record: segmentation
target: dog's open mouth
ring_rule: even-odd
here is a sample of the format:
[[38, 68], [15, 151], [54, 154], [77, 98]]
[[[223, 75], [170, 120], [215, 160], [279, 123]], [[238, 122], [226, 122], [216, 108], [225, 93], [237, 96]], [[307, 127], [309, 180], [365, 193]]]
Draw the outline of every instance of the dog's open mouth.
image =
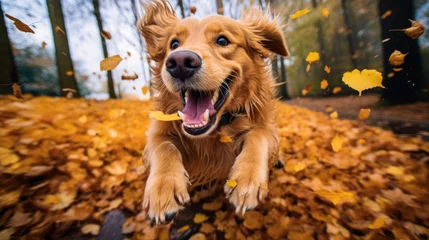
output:
[[219, 89], [211, 91], [202, 91], [191, 89], [182, 89], [180, 94], [184, 107], [183, 111], [178, 111], [178, 113], [183, 122], [184, 130], [188, 133], [192, 135], [200, 135], [206, 133], [216, 121], [216, 114], [225, 102], [229, 93], [230, 88], [229, 87], [230, 78], [229, 77], [224, 81], [223, 81]]

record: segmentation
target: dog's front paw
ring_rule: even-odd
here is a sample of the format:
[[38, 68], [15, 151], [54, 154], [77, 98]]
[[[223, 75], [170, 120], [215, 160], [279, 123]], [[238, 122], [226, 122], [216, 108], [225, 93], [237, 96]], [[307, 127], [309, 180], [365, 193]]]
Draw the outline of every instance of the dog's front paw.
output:
[[174, 218], [176, 214], [190, 199], [187, 189], [187, 185], [189, 181], [186, 173], [182, 174], [160, 175], [152, 174], [149, 177], [146, 186], [143, 201], [143, 209], [146, 210], [148, 216], [154, 224], [168, 224]]
[[229, 179], [237, 182], [237, 186], [233, 187], [225, 183], [224, 190], [231, 203], [235, 206], [237, 215], [239, 213], [244, 214], [245, 212], [256, 207], [260, 201], [264, 200], [268, 192], [268, 188], [267, 187], [268, 183], [267, 174], [260, 172], [256, 173], [253, 171], [248, 171], [244, 169], [240, 170], [233, 170], [230, 175]]

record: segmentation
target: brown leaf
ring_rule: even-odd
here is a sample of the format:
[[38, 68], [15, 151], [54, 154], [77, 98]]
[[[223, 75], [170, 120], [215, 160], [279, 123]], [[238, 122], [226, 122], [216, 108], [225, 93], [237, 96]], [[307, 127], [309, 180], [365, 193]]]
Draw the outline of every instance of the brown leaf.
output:
[[119, 55], [116, 55], [109, 57], [101, 61], [100, 65], [100, 69], [101, 71], [105, 71], [112, 70], [117, 67], [122, 60], [122, 57]]
[[389, 63], [394, 66], [402, 65], [404, 63], [405, 59], [405, 58], [408, 54], [409, 53], [404, 54], [397, 50], [396, 50], [390, 55], [389, 59]]
[[13, 216], [9, 221], [8, 223], [8, 227], [18, 227], [23, 226], [27, 224], [31, 221], [30, 213], [25, 213], [18, 211], [16, 211]]
[[18, 19], [8, 14], [5, 14], [5, 16], [15, 22], [14, 23], [14, 24], [17, 28], [19, 30], [22, 32], [31, 33], [35, 33], [29, 26]]
[[102, 37], [106, 39], [110, 40], [112, 37], [110, 33], [110, 32], [103, 30], [101, 32]]
[[193, 14], [195, 14], [197, 10], [198, 9], [194, 6], [191, 6], [190, 8], [190, 12]]
[[20, 86], [16, 83], [15, 82], [12, 86], [14, 95], [19, 99], [23, 99], [22, 94], [21, 86]]
[[41, 44], [41, 48], [44, 49], [46, 49], [47, 44], [44, 40]]
[[100, 230], [100, 225], [96, 224], [87, 224], [83, 226], [81, 230], [83, 234], [85, 234], [98, 235]]
[[135, 72], [133, 75], [124, 75], [124, 73], [121, 77], [122, 80], [134, 80], [138, 78], [138, 76]]
[[408, 20], [412, 23], [411, 27], [404, 29], [405, 33], [406, 34], [413, 39], [415, 39], [419, 38], [423, 34], [425, 30], [425, 26], [420, 22], [422, 21], [414, 21], [410, 19]]
[[65, 30], [63, 30], [58, 26], [55, 27], [55, 32], [58, 33], [67, 34], [63, 31]]

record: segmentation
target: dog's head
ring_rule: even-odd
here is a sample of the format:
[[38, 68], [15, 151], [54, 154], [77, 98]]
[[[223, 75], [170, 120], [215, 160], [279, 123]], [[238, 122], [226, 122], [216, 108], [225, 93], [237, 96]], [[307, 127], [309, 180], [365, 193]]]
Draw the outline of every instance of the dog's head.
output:
[[160, 80], [160, 84], [176, 97], [178, 102], [182, 103], [183, 107], [179, 114], [183, 122], [182, 127], [185, 134], [194, 137], [206, 136], [216, 128], [222, 115], [225, 111], [232, 112], [240, 110], [248, 99], [250, 84], [258, 88], [258, 80], [267, 73], [265, 61], [270, 52], [285, 56], [289, 54], [276, 20], [269, 20], [269, 15], [257, 10], [247, 11], [240, 21], [221, 16], [209, 16], [202, 19], [188, 18], [181, 20], [176, 17], [171, 5], [164, 0], [155, 0], [145, 5], [145, 17], [137, 24], [146, 41], [148, 53], [156, 65], [153, 69], [153, 73], [156, 79]]

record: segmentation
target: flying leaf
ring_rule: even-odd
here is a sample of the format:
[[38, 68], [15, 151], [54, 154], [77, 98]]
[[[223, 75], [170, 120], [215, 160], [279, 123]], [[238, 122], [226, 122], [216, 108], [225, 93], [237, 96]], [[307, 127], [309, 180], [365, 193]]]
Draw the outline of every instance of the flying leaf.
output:
[[368, 118], [370, 114], [371, 110], [372, 109], [360, 109], [359, 115], [359, 119], [362, 120], [364, 120]]
[[46, 49], [47, 44], [44, 40], [41, 44], [41, 49]]
[[334, 152], [339, 152], [341, 149], [343, 144], [343, 140], [338, 136], [338, 134], [332, 139], [331, 144], [332, 148]]
[[302, 89], [302, 94], [303, 96], [307, 95], [310, 90], [312, 89], [312, 85], [311, 84], [307, 84], [303, 90]]
[[343, 74], [343, 76], [342, 81], [347, 85], [353, 89], [359, 92], [359, 96], [361, 96], [362, 92], [362, 91], [377, 87], [380, 87], [385, 88], [382, 84], [382, 77], [381, 73], [375, 70], [369, 70], [365, 69], [360, 72], [360, 71], [356, 69], [351, 72], [347, 72]]
[[370, 229], [378, 229], [384, 227], [385, 223], [385, 220], [387, 220], [383, 217], [379, 217], [377, 218], [372, 222], [374, 223], [369, 224], [368, 227]]
[[121, 80], [134, 80], [138, 78], [138, 76], [135, 72], [133, 75], [124, 75], [124, 73], [121, 77]]
[[389, 63], [394, 66], [402, 65], [404, 63], [405, 59], [405, 58], [408, 54], [409, 53], [404, 54], [397, 50], [396, 50], [390, 55], [389, 59]]
[[119, 55], [116, 55], [109, 57], [101, 61], [100, 66], [100, 70], [102, 71], [107, 70], [105, 71], [112, 70], [117, 67], [122, 60], [122, 57]]
[[73, 71], [67, 71], [66, 74], [66, 76], [72, 76], [73, 75]]
[[341, 191], [343, 190], [337, 191], [331, 191], [323, 189], [315, 192], [318, 195], [330, 201], [335, 205], [345, 201], [354, 201], [356, 196], [355, 195], [353, 192]]
[[312, 63], [319, 60], [320, 58], [320, 56], [318, 52], [310, 52], [306, 58], [306, 60], [309, 64], [313, 64]]
[[110, 33], [110, 32], [103, 30], [101, 32], [102, 37], [108, 40], [110, 40], [112, 37]]
[[311, 9], [303, 9], [305, 10], [300, 10], [296, 12], [292, 15], [290, 15], [291, 20], [292, 19], [295, 19], [304, 15], [305, 15], [311, 11]]
[[8, 14], [5, 14], [6, 17], [15, 22], [14, 23], [14, 24], [17, 28], [19, 30], [22, 32], [31, 33], [35, 33], [28, 25], [24, 23], [20, 20]]
[[329, 74], [331, 71], [331, 67], [330, 67], [326, 65], [325, 64], [325, 69], [324, 67], [325, 72]]
[[332, 94], [336, 94], [342, 90], [342, 88], [340, 87], [335, 87], [332, 92], [334, 93]]
[[87, 224], [83, 226], [81, 230], [83, 234], [85, 234], [98, 235], [100, 230], [100, 226], [97, 224]]
[[65, 30], [63, 30], [58, 26], [55, 27], [55, 32], [65, 34], [67, 34], [63, 31]]
[[386, 18], [392, 14], [392, 11], [391, 10], [387, 10], [386, 13], [385, 11], [381, 17], [381, 19], [385, 19]]
[[235, 188], [237, 185], [237, 181], [233, 180], [226, 180], [226, 185], [230, 187], [231, 188]]
[[208, 218], [207, 216], [201, 213], [198, 213], [194, 216], [193, 221], [194, 223], [198, 224], [203, 222], [207, 220]]
[[425, 26], [419, 21], [414, 21], [410, 19], [408, 20], [412, 23], [411, 27], [404, 29], [405, 33], [406, 34], [413, 39], [415, 39], [419, 38], [423, 34], [425, 30]]
[[181, 120], [181, 119], [177, 113], [171, 114], [164, 114], [163, 112], [159, 111], [149, 111], [149, 118], [152, 118], [161, 121], [172, 121]]
[[338, 114], [337, 111], [335, 111], [331, 113], [330, 116], [331, 119], [337, 119], [338, 118]]
[[309, 72], [311, 68], [311, 65], [309, 63], [306, 68], [306, 72]]
[[18, 99], [23, 99], [22, 94], [21, 86], [20, 86], [16, 83], [15, 83], [12, 85], [13, 93]]
[[329, 10], [326, 8], [322, 8], [322, 15], [327, 18], [329, 17]]
[[146, 95], [149, 91], [149, 87], [147, 86], [143, 86], [142, 89], [141, 88], [143, 94]]
[[193, 14], [195, 14], [197, 10], [195, 6], [191, 6], [190, 8], [190, 12]]
[[328, 87], [328, 81], [325, 79], [323, 79], [320, 84], [320, 88], [324, 90], [325, 89]]
[[395, 72], [399, 72], [403, 70], [403, 68], [393, 68], [391, 69]]

